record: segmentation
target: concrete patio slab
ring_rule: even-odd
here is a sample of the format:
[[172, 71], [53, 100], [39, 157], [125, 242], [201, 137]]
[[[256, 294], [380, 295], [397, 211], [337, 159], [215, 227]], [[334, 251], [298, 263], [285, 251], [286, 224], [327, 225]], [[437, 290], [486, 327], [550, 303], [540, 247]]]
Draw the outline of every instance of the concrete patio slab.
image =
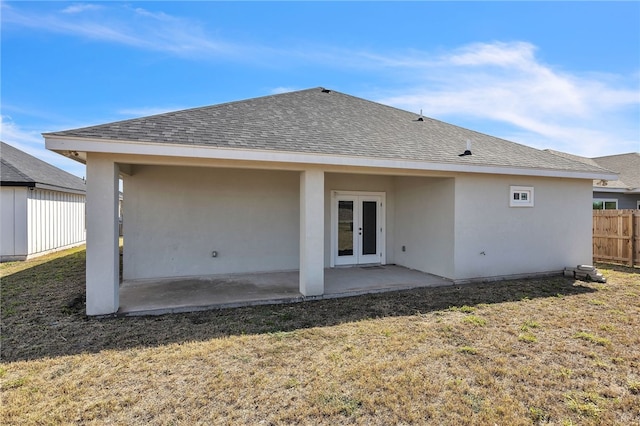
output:
[[164, 279], [123, 281], [120, 286], [120, 305], [118, 315], [154, 315], [266, 304], [275, 304], [351, 296], [369, 293], [401, 290], [422, 287], [431, 287], [452, 285], [452, 281], [436, 276], [394, 265], [354, 267], [325, 269], [325, 294], [321, 296], [305, 297], [299, 292], [299, 272], [293, 271], [246, 274], [236, 274]]

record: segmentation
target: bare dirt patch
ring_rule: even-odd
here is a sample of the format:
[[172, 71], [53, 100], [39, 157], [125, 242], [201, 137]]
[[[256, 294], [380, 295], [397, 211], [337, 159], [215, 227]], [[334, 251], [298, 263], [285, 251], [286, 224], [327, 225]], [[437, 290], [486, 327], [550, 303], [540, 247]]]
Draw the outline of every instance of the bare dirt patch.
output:
[[610, 281], [606, 284], [585, 283], [562, 277], [415, 290], [275, 306], [263, 306], [151, 317], [87, 319], [84, 314], [84, 250], [77, 249], [28, 262], [1, 265], [2, 328], [0, 376], [3, 424], [117, 423], [122, 424], [294, 424], [640, 424], [640, 269], [598, 265]]

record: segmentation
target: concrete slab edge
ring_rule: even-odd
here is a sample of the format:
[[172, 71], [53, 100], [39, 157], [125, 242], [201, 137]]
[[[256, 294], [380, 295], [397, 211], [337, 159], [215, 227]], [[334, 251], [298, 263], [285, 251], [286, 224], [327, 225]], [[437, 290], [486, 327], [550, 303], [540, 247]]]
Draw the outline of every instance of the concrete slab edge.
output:
[[420, 288], [435, 287], [441, 287], [479, 283], [486, 283], [510, 280], [540, 278], [552, 276], [563, 276], [563, 270], [536, 273], [518, 274], [467, 279], [451, 280], [447, 282], [425, 285], [411, 285], [396, 287], [389, 289], [382, 288], [378, 289], [366, 289], [315, 296], [302, 296], [269, 299], [223, 303], [210, 304], [197, 306], [182, 306], [159, 308], [144, 309], [133, 311], [119, 311], [115, 314], [92, 316], [91, 318], [101, 319], [102, 318], [148, 316], [157, 316], [170, 314], [196, 312], [245, 307], [294, 303], [310, 301], [335, 299], [339, 298], [360, 296], [370, 294], [376, 294], [412, 290]]
[[212, 310], [227, 309], [256, 306], [295, 303], [322, 300], [328, 300], [340, 298], [360, 296], [370, 294], [376, 294], [412, 290], [420, 288], [429, 288], [455, 285], [452, 281], [426, 285], [411, 285], [396, 287], [389, 289], [366, 289], [315, 296], [302, 296], [259, 300], [222, 303], [194, 306], [182, 306], [162, 308], [143, 309], [134, 311], [118, 311], [117, 313], [109, 315], [95, 316], [93, 318], [125, 317], [144, 316], [156, 316], [168, 314], [198, 312]]
[[563, 276], [563, 270], [558, 270], [556, 271], [550, 271], [534, 273], [530, 273], [507, 275], [474, 278], [468, 279], [461, 279], [453, 280], [453, 285], [459, 285], [479, 283], [486, 283], [511, 280], [528, 279], [541, 278], [553, 276]]

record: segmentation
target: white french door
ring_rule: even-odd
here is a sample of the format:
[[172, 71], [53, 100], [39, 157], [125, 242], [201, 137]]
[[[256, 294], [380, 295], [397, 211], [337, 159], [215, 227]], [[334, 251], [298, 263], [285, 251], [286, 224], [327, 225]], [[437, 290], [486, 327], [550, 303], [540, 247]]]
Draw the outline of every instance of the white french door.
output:
[[332, 218], [332, 249], [333, 265], [384, 264], [383, 244], [384, 240], [384, 193], [355, 193], [335, 192], [333, 197]]

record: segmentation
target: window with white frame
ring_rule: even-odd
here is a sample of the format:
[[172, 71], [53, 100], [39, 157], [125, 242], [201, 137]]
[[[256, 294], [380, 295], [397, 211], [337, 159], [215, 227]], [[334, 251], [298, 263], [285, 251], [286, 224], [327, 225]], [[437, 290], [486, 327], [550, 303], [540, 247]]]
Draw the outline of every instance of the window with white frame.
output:
[[607, 210], [612, 209], [614, 210], [618, 208], [618, 201], [615, 199], [609, 199], [595, 198], [593, 201], [593, 209], [596, 210]]
[[510, 186], [510, 207], [534, 207], [534, 188], [529, 186]]

